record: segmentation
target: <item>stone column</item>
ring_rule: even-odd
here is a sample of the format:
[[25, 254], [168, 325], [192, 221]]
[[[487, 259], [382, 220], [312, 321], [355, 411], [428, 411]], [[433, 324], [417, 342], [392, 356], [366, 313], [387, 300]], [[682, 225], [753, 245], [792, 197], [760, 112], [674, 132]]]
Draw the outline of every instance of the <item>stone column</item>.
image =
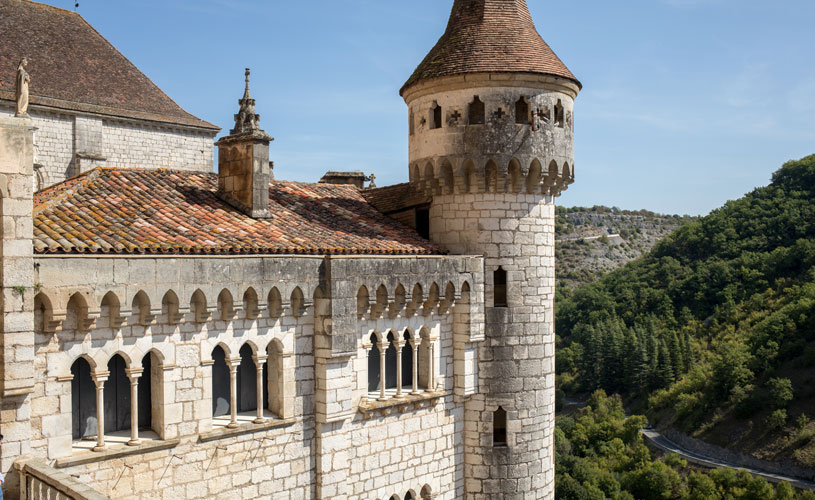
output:
[[143, 372], [143, 368], [136, 368], [132, 369], [127, 369], [126, 373], [130, 381], [130, 395], [131, 417], [131, 438], [126, 444], [130, 446], [136, 446], [142, 443], [139, 438], [138, 402], [138, 385]]
[[397, 351], [397, 388], [396, 397], [403, 398], [402, 389], [402, 350], [405, 344], [403, 340], [395, 340]]
[[237, 416], [237, 370], [240, 364], [240, 358], [235, 359], [230, 359], [229, 363], [230, 373], [230, 414], [231, 418], [230, 422], [227, 426], [227, 428], [234, 428], [238, 427]]
[[417, 343], [415, 338], [411, 338], [410, 340], [413, 351], [412, 362], [412, 390], [410, 394], [415, 395], [419, 394], [421, 392], [418, 388], [418, 348], [419, 344]]
[[253, 357], [256, 365], [256, 378], [257, 410], [257, 416], [253, 423], [259, 424], [265, 422], [264, 414], [264, 410], [266, 406], [263, 396], [263, 366], [267, 360], [267, 356], [263, 355], [258, 355]]
[[0, 220], [0, 286], [0, 333], [0, 383], [2, 387], [0, 394], [0, 428], [5, 436], [1, 449], [0, 468], [6, 479], [3, 486], [8, 493], [18, 490], [18, 475], [11, 473], [13, 463], [22, 455], [29, 454], [32, 440], [30, 423], [32, 411], [30, 394], [34, 391], [34, 284], [35, 280], [33, 257], [33, 200], [34, 128], [30, 119], [18, 118], [0, 118]]
[[96, 386], [97, 398], [97, 444], [93, 449], [93, 451], [103, 451], [107, 449], [105, 442], [104, 433], [104, 384], [108, 379], [110, 372], [106, 371], [94, 372], [92, 375]]
[[381, 402], [387, 400], [386, 395], [386, 350], [388, 346], [388, 341], [382, 341], [377, 345], [379, 345], [380, 355], [380, 397], [378, 398]]

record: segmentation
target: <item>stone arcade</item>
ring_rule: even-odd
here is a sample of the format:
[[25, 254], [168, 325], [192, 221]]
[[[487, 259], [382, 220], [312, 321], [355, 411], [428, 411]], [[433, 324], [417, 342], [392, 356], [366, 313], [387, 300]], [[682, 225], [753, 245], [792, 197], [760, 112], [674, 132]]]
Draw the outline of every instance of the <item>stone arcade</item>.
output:
[[[249, 72], [234, 129], [219, 141], [219, 173], [212, 173], [212, 141], [218, 129], [182, 111], [113, 48], [92, 55], [131, 77], [116, 97], [135, 100], [123, 110], [109, 105], [106, 83], [88, 76], [81, 53], [60, 65], [88, 82], [84, 94], [58, 88], [57, 67], [19, 39], [0, 48], [0, 215], [2, 219], [2, 314], [0, 430], [5, 436], [0, 457], [6, 499], [141, 499], [548, 499], [554, 499], [554, 200], [573, 180], [573, 104], [581, 85], [537, 34], [524, 0], [455, 0], [447, 31], [401, 90], [409, 111], [409, 184], [362, 189], [359, 173], [332, 173], [317, 185], [275, 180], [269, 159], [270, 136], [262, 130], [249, 87]], [[101, 48], [107, 43], [76, 14], [24, 0], [0, 0], [0, 38], [13, 29], [38, 39], [37, 47], [59, 46], [59, 37], [88, 37]], [[24, 56], [30, 63], [30, 118], [14, 116], [16, 97], [7, 80]]]

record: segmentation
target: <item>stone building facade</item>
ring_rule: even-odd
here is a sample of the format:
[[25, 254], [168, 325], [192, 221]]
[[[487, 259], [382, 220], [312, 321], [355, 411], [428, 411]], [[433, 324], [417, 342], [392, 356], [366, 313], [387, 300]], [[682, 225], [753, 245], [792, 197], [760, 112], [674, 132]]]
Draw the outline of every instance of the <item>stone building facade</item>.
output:
[[31, 78], [31, 103], [28, 112], [36, 129], [34, 139], [35, 189], [41, 189], [99, 166], [123, 168], [167, 168], [198, 171], [211, 171], [213, 159], [213, 139], [220, 129], [184, 111], [94, 29], [76, 13], [27, 0], [0, 0], [0, 41], [3, 48], [0, 52], [0, 116], [11, 117], [15, 115], [15, 71], [22, 58], [28, 59]]
[[[261, 129], [247, 80], [234, 130], [218, 141], [220, 171], [204, 171], [177, 143], [179, 134], [155, 139], [156, 147], [173, 151], [179, 164], [124, 139], [110, 143], [126, 157], [117, 168], [96, 165], [50, 187], [32, 192], [36, 155], [58, 155], [59, 141], [46, 142], [35, 106], [30, 119], [0, 117], [0, 215], [2, 219], [2, 316], [0, 430], [5, 437], [0, 453], [6, 498], [146, 499], [553, 499], [554, 355], [554, 198], [574, 180], [573, 105], [581, 85], [536, 33], [524, 0], [455, 0], [447, 31], [402, 90], [410, 114], [409, 184], [367, 189], [335, 180], [312, 184], [274, 180], [269, 161], [270, 136]], [[0, 0], [2, 8], [43, 8], [23, 0]]]

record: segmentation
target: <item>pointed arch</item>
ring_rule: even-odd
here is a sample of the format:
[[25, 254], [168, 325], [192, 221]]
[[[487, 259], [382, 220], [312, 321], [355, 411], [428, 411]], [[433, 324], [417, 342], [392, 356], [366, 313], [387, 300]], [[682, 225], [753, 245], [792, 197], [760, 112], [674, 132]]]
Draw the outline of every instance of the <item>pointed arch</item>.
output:
[[506, 181], [506, 186], [505, 191], [508, 193], [518, 193], [521, 191], [523, 183], [523, 178], [521, 164], [516, 158], [513, 158], [508, 165], [508, 175]]
[[464, 193], [473, 193], [478, 191], [478, 184], [476, 175], [475, 170], [475, 165], [473, 161], [468, 159], [464, 163], [462, 169], [463, 169], [464, 185]]
[[432, 314], [433, 310], [438, 306], [440, 298], [440, 292], [439, 287], [437, 283], [433, 282], [429, 290], [427, 299], [424, 304], [423, 309], [423, 315], [426, 316]]
[[397, 379], [398, 375], [397, 368], [397, 350], [396, 343], [397, 339], [396, 335], [393, 331], [389, 331], [386, 337], [387, 345], [385, 356], [385, 361], [386, 389], [393, 389], [397, 387]]
[[432, 489], [429, 485], [425, 485], [422, 489], [420, 495], [421, 493], [421, 496], [422, 500], [431, 500], [432, 498]]
[[267, 303], [268, 313], [270, 318], [275, 321], [281, 317], [283, 313], [282, 298], [280, 292], [277, 287], [272, 287], [268, 295], [267, 299]]
[[357, 293], [357, 318], [362, 319], [368, 312], [370, 308], [370, 296], [367, 288], [365, 285], [361, 285]]
[[483, 125], [485, 122], [485, 106], [484, 102], [480, 100], [480, 98], [477, 94], [473, 99], [473, 100], [468, 106], [468, 125]]
[[443, 194], [453, 194], [455, 189], [455, 179], [452, 165], [449, 160], [445, 160], [442, 165], [441, 170], [441, 174], [444, 185], [443, 186]]
[[389, 304], [389, 295], [387, 289], [383, 283], [376, 289], [376, 300], [375, 305], [372, 311], [372, 317], [378, 318], [382, 316], [387, 309]]
[[521, 95], [518, 100], [515, 104], [515, 124], [528, 125], [530, 124], [530, 107], [526, 97]]
[[368, 392], [371, 393], [378, 391], [380, 387], [381, 378], [380, 359], [381, 359], [379, 346], [380, 340], [376, 332], [372, 332], [368, 340], [371, 346], [368, 352]]
[[224, 321], [228, 321], [234, 318], [234, 300], [232, 294], [228, 289], [224, 288], [219, 294], [217, 298], [217, 303], [218, 319]]
[[401, 360], [402, 370], [400, 374], [402, 387], [405, 388], [410, 388], [411, 392], [415, 391], [416, 387], [413, 387], [414, 352], [413, 343], [413, 336], [409, 329], [405, 329], [402, 335], [402, 339], [404, 343], [401, 354], [402, 359]]
[[257, 292], [253, 287], [249, 287], [244, 293], [242, 302], [245, 315], [245, 318], [249, 320], [253, 320], [257, 318], [259, 314], [259, 301]]
[[392, 319], [397, 317], [401, 312], [404, 308], [406, 304], [406, 292], [404, 287], [400, 282], [394, 292], [394, 298], [393, 302], [389, 305], [389, 318]]
[[305, 301], [304, 294], [299, 286], [292, 291], [290, 301], [292, 313], [295, 317], [301, 317], [305, 312]]
[[205, 294], [200, 289], [196, 289], [191, 298], [190, 308], [195, 322], [199, 324], [208, 321], [210, 315]]
[[120, 312], [120, 301], [118, 295], [112, 291], [108, 291], [103, 297], [100, 306], [100, 318], [99, 325], [108, 328], [117, 328], [122, 325], [122, 320]]
[[54, 313], [53, 308], [53, 304], [51, 300], [43, 291], [34, 296], [34, 328], [36, 333], [41, 333], [50, 332], [54, 330], [53, 319]]
[[212, 351], [211, 356], [213, 361], [211, 381], [212, 385], [212, 416], [216, 417], [230, 414], [231, 389], [230, 388], [230, 372], [228, 364], [228, 354], [224, 347], [220, 343]]
[[66, 317], [64, 321], [64, 325], [63, 330], [68, 330], [87, 331], [89, 325], [88, 310], [88, 304], [83, 294], [79, 292], [75, 292], [69, 299], [66, 308]]
[[542, 167], [539, 161], [536, 159], [531, 163], [526, 180], [526, 192], [529, 194], [539, 194], [541, 186]]
[[92, 366], [87, 356], [81, 356], [74, 361], [71, 367], [71, 395], [72, 439], [77, 440], [96, 435], [97, 431], [96, 392], [96, 387], [92, 377]]
[[180, 301], [177, 294], [172, 290], [168, 290], [162, 298], [162, 314], [164, 317], [166, 322], [170, 324], [178, 324], [181, 320], [180, 305]]
[[493, 160], [491, 159], [486, 162], [485, 168], [484, 183], [485, 193], [497, 193], [498, 169], [498, 164]]
[[119, 352], [112, 357], [107, 364], [108, 378], [104, 383], [103, 391], [104, 395], [104, 430], [106, 434], [131, 429], [131, 399], [130, 382], [125, 370], [131, 366], [131, 360], [127, 359], [123, 353]]
[[151, 314], [151, 305], [150, 300], [146, 292], [139, 290], [134, 297], [131, 305], [132, 307], [131, 314], [134, 319], [134, 323], [144, 326], [150, 325], [155, 318]]
[[237, 380], [236, 387], [237, 391], [236, 400], [238, 406], [237, 411], [242, 412], [257, 411], [257, 368], [253, 358], [256, 352], [255, 347], [251, 342], [245, 342], [239, 351], [240, 363], [237, 370]]

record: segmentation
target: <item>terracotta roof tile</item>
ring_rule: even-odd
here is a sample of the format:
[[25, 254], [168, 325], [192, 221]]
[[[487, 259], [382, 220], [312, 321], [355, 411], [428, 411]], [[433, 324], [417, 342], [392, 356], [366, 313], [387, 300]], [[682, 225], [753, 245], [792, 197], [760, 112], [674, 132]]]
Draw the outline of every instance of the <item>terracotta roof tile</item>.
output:
[[368, 203], [354, 186], [273, 181], [270, 185], [270, 219], [253, 219], [236, 210], [217, 196], [217, 174], [193, 173], [159, 169], [155, 170], [99, 168], [34, 194], [34, 249], [36, 253], [276, 254], [441, 254], [443, 250], [420, 236], [413, 230], [385, 216]]
[[66, 109], [200, 127], [217, 130], [217, 127], [186, 112], [169, 97], [79, 15], [73, 12], [26, 0], [0, 0], [0, 99], [14, 100], [17, 66], [24, 56], [28, 58], [28, 71], [31, 76], [31, 103]]
[[580, 85], [577, 79], [540, 36], [535, 27], [525, 0], [455, 0], [446, 31], [402, 88], [402, 94], [409, 87], [422, 80], [439, 77], [471, 73], [494, 72], [510, 72], [533, 73], [557, 76], [571, 80]]

